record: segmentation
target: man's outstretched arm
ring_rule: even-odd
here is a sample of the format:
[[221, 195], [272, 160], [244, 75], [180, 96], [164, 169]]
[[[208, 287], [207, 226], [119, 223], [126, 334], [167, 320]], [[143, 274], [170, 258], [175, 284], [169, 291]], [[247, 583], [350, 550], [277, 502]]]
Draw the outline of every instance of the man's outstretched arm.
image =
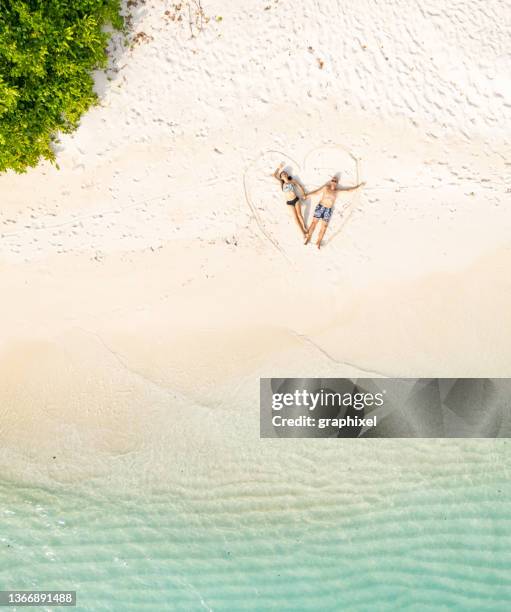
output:
[[325, 188], [326, 184], [325, 184], [313, 191], [307, 192], [304, 195], [305, 198], [307, 198], [312, 195], [315, 195], [321, 192]]
[[348, 191], [355, 190], [362, 186], [366, 184], [364, 180], [362, 183], [361, 181], [358, 185], [346, 187], [341, 187], [337, 190], [342, 191]]

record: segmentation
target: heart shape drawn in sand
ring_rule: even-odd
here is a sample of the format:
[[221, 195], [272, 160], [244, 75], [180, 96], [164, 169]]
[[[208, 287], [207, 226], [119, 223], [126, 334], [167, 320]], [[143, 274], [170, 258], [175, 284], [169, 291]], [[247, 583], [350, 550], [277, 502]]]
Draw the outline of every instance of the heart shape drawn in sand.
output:
[[[283, 152], [276, 150], [268, 150], [264, 152], [249, 165], [244, 174], [243, 181], [246, 201], [262, 235], [289, 261], [292, 261], [283, 245], [282, 229], [281, 222], [292, 223], [286, 213], [285, 207], [275, 207], [270, 202], [274, 201], [275, 185], [268, 182], [268, 169], [276, 165], [275, 159], [287, 160], [286, 168], [309, 190], [315, 189], [333, 175], [341, 172], [341, 184], [359, 184], [361, 175], [360, 160], [348, 149], [339, 143], [312, 148], [305, 156], [301, 164]], [[350, 201], [340, 206], [341, 210], [334, 214], [324, 245], [329, 245], [339, 234], [353, 213], [354, 208], [352, 204], [355, 199], [352, 195]], [[317, 204], [318, 196], [312, 196], [303, 206], [304, 218], [310, 219], [313, 208]], [[254, 192], [260, 196], [253, 198]], [[358, 192], [348, 192], [353, 195]], [[339, 208], [339, 202], [335, 205]]]

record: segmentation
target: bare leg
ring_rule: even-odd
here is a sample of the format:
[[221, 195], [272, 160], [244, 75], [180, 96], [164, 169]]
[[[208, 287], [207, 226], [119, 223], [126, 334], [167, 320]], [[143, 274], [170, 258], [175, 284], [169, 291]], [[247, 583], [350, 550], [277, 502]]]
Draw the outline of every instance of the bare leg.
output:
[[305, 240], [304, 244], [307, 244], [310, 240], [317, 224], [318, 223], [318, 219], [317, 218], [313, 218], [312, 222], [309, 228], [309, 229], [305, 235]]
[[298, 202], [294, 207], [298, 219], [301, 226], [304, 234], [306, 234], [307, 230], [303, 217], [301, 206]]
[[318, 236], [317, 245], [317, 246], [319, 250], [321, 246], [321, 242], [328, 226], [328, 223], [324, 221], [323, 220], [321, 226], [320, 231]]
[[302, 234], [306, 233], [303, 227], [303, 221], [301, 221], [297, 213], [296, 208], [295, 206], [289, 206], [287, 207], [292, 209], [292, 214], [298, 225]]

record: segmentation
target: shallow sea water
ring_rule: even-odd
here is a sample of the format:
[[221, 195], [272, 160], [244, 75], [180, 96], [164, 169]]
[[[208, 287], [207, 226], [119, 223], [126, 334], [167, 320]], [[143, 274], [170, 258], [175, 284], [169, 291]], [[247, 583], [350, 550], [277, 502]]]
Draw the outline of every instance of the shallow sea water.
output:
[[[509, 610], [511, 606], [511, 501], [509, 444], [504, 440], [479, 441], [431, 442], [372, 441], [362, 446], [352, 441], [349, 454], [311, 444], [293, 448], [294, 459], [282, 462], [282, 472], [260, 470], [253, 481], [249, 472], [244, 482], [229, 478], [229, 474], [206, 480], [150, 492], [115, 494], [106, 486], [31, 487], [3, 481], [0, 486], [0, 580], [3, 589], [76, 589], [78, 610], [382, 610]], [[286, 447], [279, 440], [273, 448], [284, 457]]]

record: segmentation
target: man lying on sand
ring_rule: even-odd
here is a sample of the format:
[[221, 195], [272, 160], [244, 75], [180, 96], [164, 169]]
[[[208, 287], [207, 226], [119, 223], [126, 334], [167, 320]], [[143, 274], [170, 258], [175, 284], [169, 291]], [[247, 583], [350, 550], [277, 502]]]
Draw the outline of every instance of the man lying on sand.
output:
[[306, 198], [312, 195], [321, 194], [320, 202], [316, 207], [314, 213], [314, 217], [308, 230], [305, 234], [305, 240], [304, 244], [307, 244], [311, 238], [318, 221], [322, 220], [322, 223], [317, 242], [318, 249], [320, 249], [322, 240], [326, 231], [328, 223], [332, 214], [332, 208], [340, 191], [348, 191], [357, 189], [364, 184], [363, 182], [351, 187], [338, 187], [338, 179], [335, 175], [323, 186], [311, 192], [305, 194]]

